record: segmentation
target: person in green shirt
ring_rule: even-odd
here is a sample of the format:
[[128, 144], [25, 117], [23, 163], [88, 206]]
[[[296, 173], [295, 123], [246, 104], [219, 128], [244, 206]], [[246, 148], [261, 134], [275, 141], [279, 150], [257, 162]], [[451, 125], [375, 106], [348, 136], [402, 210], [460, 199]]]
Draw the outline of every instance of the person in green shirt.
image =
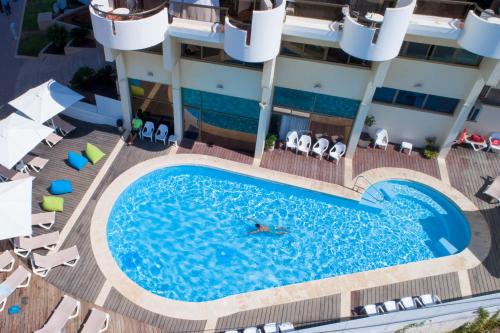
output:
[[143, 125], [143, 120], [141, 119], [136, 115], [133, 119], [132, 122], [132, 128], [128, 141], [128, 145], [131, 145], [134, 141], [139, 133]]

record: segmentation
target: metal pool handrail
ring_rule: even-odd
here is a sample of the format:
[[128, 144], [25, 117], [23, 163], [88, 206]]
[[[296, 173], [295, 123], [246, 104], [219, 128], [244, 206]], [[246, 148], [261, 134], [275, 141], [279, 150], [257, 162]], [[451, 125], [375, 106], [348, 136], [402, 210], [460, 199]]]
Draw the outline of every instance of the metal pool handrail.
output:
[[[358, 185], [358, 180], [360, 179], [364, 179], [370, 186], [371, 187], [375, 189], [377, 193], [382, 197], [378, 198], [377, 198], [370, 193], [369, 194], [377, 200], [379, 201], [383, 201], [385, 198], [382, 192], [374, 186], [374, 185], [369, 179], [362, 175], [358, 175], [355, 179], [354, 183], [352, 187], [353, 190], [360, 193], [359, 189], [363, 189], [365, 193], [367, 189]], [[358, 187], [357, 188], [357, 189], [354, 188]]]

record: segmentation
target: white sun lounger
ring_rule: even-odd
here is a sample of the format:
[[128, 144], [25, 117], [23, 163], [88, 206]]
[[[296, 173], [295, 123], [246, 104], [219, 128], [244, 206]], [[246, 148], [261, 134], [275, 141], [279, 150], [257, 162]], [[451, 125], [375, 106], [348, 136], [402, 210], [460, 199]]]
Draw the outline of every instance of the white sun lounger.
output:
[[14, 272], [7, 277], [7, 279], [0, 284], [0, 313], [4, 309], [7, 299], [17, 288], [23, 288], [28, 286], [31, 278], [31, 273], [23, 266], [19, 266]]
[[380, 314], [384, 312], [383, 308], [379, 305], [372, 304], [368, 304], [368, 305], [363, 306], [363, 311], [366, 315], [371, 316]]
[[47, 322], [45, 324], [40, 330], [35, 331], [35, 333], [52, 333], [61, 332], [65, 325], [68, 320], [77, 317], [79, 313], [80, 307], [80, 302], [66, 295], [64, 295], [62, 300], [57, 306]]
[[63, 136], [65, 136], [71, 132], [76, 129], [76, 127], [57, 116], [54, 116], [51, 121], [54, 126], [53, 127]]
[[32, 267], [34, 273], [42, 277], [46, 277], [52, 268], [62, 265], [74, 267], [78, 261], [80, 257], [76, 246], [72, 246], [72, 247], [59, 251], [53, 254], [48, 254], [43, 256], [34, 252], [31, 259], [31, 263]]
[[388, 301], [384, 302], [382, 306], [385, 311], [387, 313], [399, 311], [400, 309], [403, 310], [405, 310], [404, 309], [400, 307], [396, 301], [392, 300], [390, 301]]
[[442, 302], [438, 295], [432, 294], [426, 294], [418, 297], [418, 298], [423, 306], [427, 306], [434, 305], [442, 303]]
[[279, 329], [281, 333], [292, 332], [295, 330], [295, 329], [292, 323], [290, 322], [287, 322], [279, 324]]
[[465, 138], [464, 142], [468, 144], [472, 147], [474, 151], [480, 151], [488, 147], [488, 145], [486, 142], [486, 140], [481, 141], [483, 142], [478, 142], [474, 141], [468, 137], [466, 138]]
[[277, 323], [268, 323], [264, 325], [263, 329], [264, 333], [278, 333], [279, 331], [279, 329]]
[[52, 227], [55, 222], [55, 217], [56, 213], [54, 212], [42, 212], [40, 213], [36, 213], [32, 214], [32, 226], [38, 226], [48, 230]]
[[259, 329], [256, 327], [248, 327], [243, 330], [243, 333], [261, 333], [260, 329]]
[[34, 171], [36, 172], [40, 172], [45, 166], [49, 161], [50, 160], [42, 158], [38, 156], [27, 155], [23, 160], [26, 165]]
[[100, 333], [105, 332], [108, 328], [110, 316], [106, 313], [102, 311], [93, 307], [88, 318], [83, 325], [83, 327], [80, 333]]
[[416, 299], [419, 303], [420, 301], [417, 299], [419, 298], [405, 297], [401, 299], [400, 300], [397, 305], [401, 307], [405, 310], [410, 310], [415, 309], [417, 308], [417, 304]]
[[494, 180], [486, 189], [483, 193], [487, 195], [493, 199], [493, 202], [499, 202], [500, 200], [500, 176], [497, 176]]
[[57, 144], [57, 143], [63, 139], [64, 138], [54, 133], [50, 133], [44, 140], [46, 144], [50, 147], [52, 147]]
[[5, 250], [1, 255], [0, 253], [0, 272], [8, 272], [12, 270], [15, 262], [15, 259], [10, 252], [10, 251]]
[[34, 250], [43, 248], [49, 250], [51, 250], [55, 248], [59, 242], [59, 231], [53, 232], [36, 236], [20, 237], [16, 237], [13, 242], [14, 248], [14, 252], [18, 255], [25, 258]]
[[20, 172], [10, 169], [7, 168], [2, 165], [0, 165], [0, 181], [16, 180], [25, 178], [30, 177], [31, 177], [28, 173], [24, 173]]

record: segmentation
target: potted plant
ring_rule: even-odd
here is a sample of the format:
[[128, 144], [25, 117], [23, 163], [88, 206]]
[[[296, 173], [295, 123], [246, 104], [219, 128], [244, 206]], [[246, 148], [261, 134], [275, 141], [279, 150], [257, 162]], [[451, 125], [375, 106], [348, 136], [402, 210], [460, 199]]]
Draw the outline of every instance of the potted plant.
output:
[[436, 146], [436, 138], [434, 137], [428, 137], [424, 140], [426, 141], [426, 145], [423, 152], [423, 156], [428, 159], [433, 159], [437, 158], [439, 154], [438, 149]]
[[277, 139], [275, 135], [271, 134], [270, 134], [266, 137], [265, 144], [265, 150], [268, 151], [273, 151], [275, 147], [276, 139]]
[[[369, 134], [365, 129], [361, 134], [358, 142], [358, 146], [363, 148], [367, 148], [371, 144], [372, 140], [371, 136]], [[365, 117], [364, 128], [368, 128], [372, 126], [376, 123], [375, 117], [372, 115]]]

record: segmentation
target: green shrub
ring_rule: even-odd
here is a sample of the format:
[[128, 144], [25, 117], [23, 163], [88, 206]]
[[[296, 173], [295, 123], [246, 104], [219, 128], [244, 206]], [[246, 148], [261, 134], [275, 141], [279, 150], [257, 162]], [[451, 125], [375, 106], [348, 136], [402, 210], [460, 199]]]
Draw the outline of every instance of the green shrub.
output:
[[68, 40], [68, 33], [65, 28], [59, 25], [55, 24], [51, 26], [50, 26], [47, 31], [47, 36], [49, 39], [57, 49], [63, 49], [66, 44]]
[[423, 156], [428, 159], [433, 159], [437, 158], [439, 154], [438, 150], [436, 146], [436, 138], [434, 137], [427, 137], [426, 139], [425, 137], [426, 143], [426, 144], [425, 148], [423, 152]]
[[110, 84], [115, 82], [116, 76], [116, 74], [114, 70], [110, 65], [107, 65], [98, 70], [96, 74], [96, 78], [100, 81]]
[[89, 35], [90, 31], [87, 29], [82, 27], [78, 27], [73, 29], [70, 31], [70, 36], [73, 40], [77, 41], [81, 41], [85, 39]]
[[75, 72], [71, 81], [70, 82], [71, 87], [74, 89], [87, 89], [89, 88], [92, 81], [96, 74], [95, 70], [89, 67], [81, 67]]
[[376, 122], [376, 120], [374, 116], [372, 114], [371, 116], [367, 116], [365, 119], [364, 125], [367, 127], [369, 127], [373, 126]]
[[269, 134], [266, 138], [265, 143], [265, 147], [266, 149], [270, 149], [274, 147], [277, 137], [275, 135], [271, 134]]
[[454, 330], [453, 333], [485, 333], [496, 332], [500, 326], [500, 321], [499, 314], [500, 312], [496, 312], [495, 314], [490, 317], [488, 312], [484, 308], [480, 307], [478, 311], [478, 316], [474, 321], [467, 323]]

